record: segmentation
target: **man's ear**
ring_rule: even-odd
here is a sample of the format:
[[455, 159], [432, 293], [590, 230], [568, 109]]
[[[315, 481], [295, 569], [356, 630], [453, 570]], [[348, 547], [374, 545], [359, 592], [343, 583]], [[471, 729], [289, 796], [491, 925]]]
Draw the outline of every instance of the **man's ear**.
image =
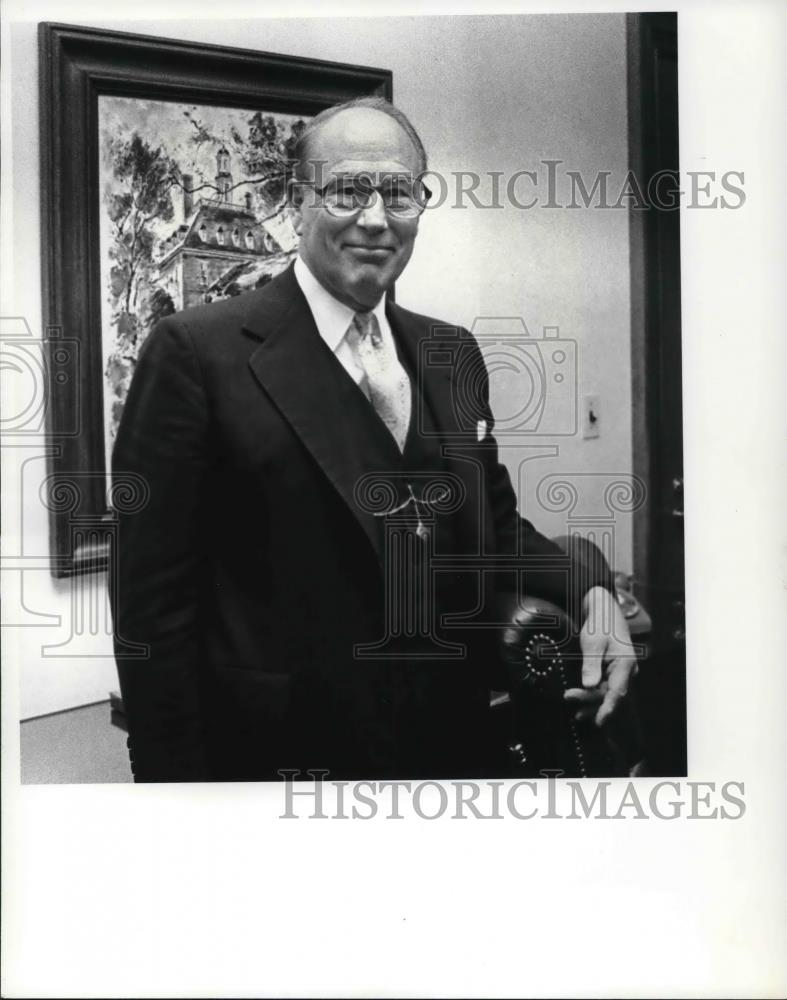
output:
[[296, 178], [292, 178], [288, 181], [287, 188], [287, 200], [290, 218], [294, 230], [296, 234], [300, 235], [303, 221], [303, 215], [302, 211], [304, 196], [302, 184]]

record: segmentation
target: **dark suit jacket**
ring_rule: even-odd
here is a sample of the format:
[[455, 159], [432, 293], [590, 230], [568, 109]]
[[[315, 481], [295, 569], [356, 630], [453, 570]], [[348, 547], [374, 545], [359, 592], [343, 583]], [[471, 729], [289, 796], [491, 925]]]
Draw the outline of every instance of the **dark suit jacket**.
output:
[[[363, 453], [351, 446], [354, 431], [332, 392], [340, 365], [320, 337], [291, 268], [259, 291], [168, 317], [155, 328], [142, 348], [114, 448], [113, 474], [132, 473], [145, 479], [150, 494], [141, 510], [119, 515], [118, 552], [111, 590], [120, 683], [127, 714], [132, 765], [137, 781], [248, 780], [274, 778], [278, 768], [327, 768], [334, 776], [379, 777], [402, 766], [375, 756], [375, 735], [390, 722], [389, 698], [414, 665], [375, 663], [352, 655], [357, 644], [379, 641], [383, 627], [384, 577], [379, 525], [372, 513], [359, 507], [354, 487], [370, 469]], [[456, 555], [467, 556], [465, 604], [459, 611], [470, 611], [489, 596], [488, 576], [478, 572], [480, 554], [489, 568], [499, 556], [524, 556], [526, 588], [570, 608], [593, 583], [608, 582], [595, 571], [568, 587], [565, 557], [516, 513], [516, 497], [491, 435], [478, 442], [478, 419], [493, 427], [484, 365], [472, 336], [389, 303], [388, 314], [400, 350], [406, 351], [422, 398], [427, 399], [444, 441], [447, 465], [466, 493], [457, 517]], [[408, 762], [411, 771], [484, 772], [482, 742], [492, 665], [488, 630], [466, 630], [467, 656], [440, 673], [433, 664], [417, 668], [433, 685], [423, 704], [435, 720], [436, 745]], [[147, 656], [129, 655], [130, 643], [147, 646]], [[495, 574], [497, 585], [513, 586], [513, 575]]]

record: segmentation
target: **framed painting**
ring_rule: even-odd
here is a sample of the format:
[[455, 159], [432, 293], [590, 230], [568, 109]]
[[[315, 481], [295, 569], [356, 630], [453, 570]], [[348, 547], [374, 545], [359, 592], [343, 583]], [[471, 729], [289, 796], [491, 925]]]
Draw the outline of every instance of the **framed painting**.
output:
[[139, 348], [158, 319], [183, 308], [236, 295], [261, 285], [287, 266], [298, 249], [285, 207], [286, 181], [298, 135], [310, 117], [333, 104], [368, 94], [392, 98], [392, 73], [386, 70], [50, 23], [39, 24], [42, 205], [43, 304], [47, 370], [49, 467], [41, 498], [49, 509], [52, 574], [58, 577], [106, 569], [114, 521], [113, 508], [131, 500], [134, 484], [109, 481], [109, 457]]

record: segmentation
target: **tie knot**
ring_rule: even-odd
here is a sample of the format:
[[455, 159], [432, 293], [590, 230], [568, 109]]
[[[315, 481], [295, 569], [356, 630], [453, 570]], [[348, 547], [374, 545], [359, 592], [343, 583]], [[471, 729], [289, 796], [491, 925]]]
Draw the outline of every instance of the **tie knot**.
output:
[[374, 313], [370, 311], [364, 312], [356, 312], [353, 319], [353, 322], [362, 340], [368, 336], [373, 346], [378, 347], [382, 341], [381, 333], [377, 319]]

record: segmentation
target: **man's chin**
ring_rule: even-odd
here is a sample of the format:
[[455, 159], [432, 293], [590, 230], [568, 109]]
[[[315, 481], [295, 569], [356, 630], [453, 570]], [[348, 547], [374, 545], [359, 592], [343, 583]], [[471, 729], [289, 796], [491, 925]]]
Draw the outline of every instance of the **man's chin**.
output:
[[371, 308], [375, 305], [385, 293], [394, 283], [394, 276], [384, 269], [370, 265], [365, 265], [356, 269], [352, 279], [348, 284], [348, 292], [354, 300]]

